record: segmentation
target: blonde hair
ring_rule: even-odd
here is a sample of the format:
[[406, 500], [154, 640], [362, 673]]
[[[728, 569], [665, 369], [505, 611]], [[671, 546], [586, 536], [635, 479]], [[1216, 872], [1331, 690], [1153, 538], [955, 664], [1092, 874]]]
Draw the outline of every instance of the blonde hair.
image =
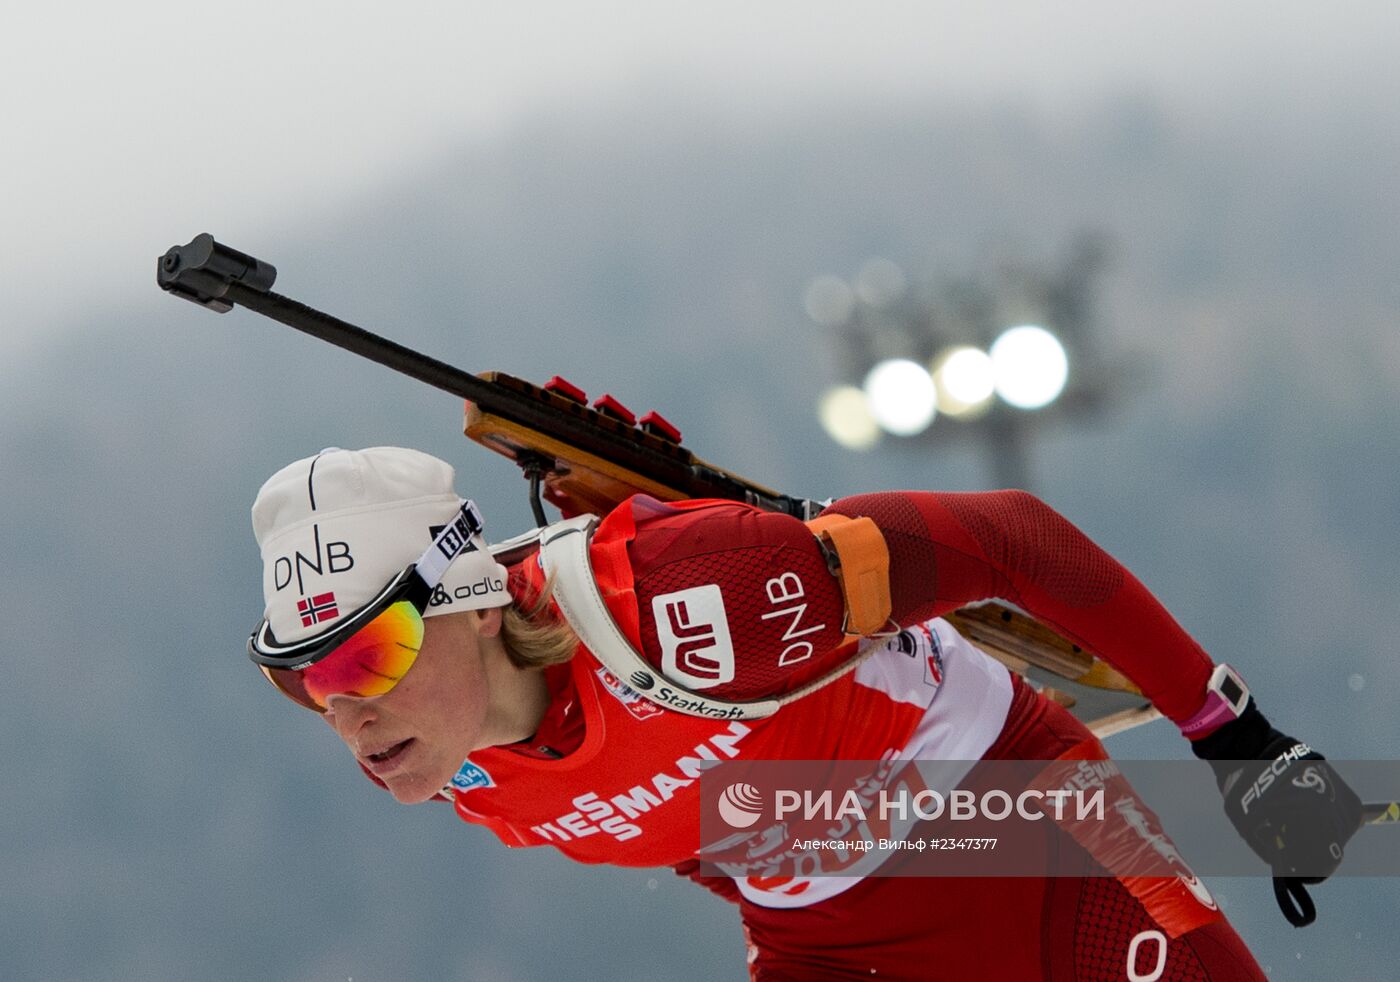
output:
[[554, 586], [554, 577], [550, 574], [537, 598], [524, 609], [513, 603], [502, 608], [501, 636], [509, 659], [515, 667], [523, 669], [538, 669], [567, 662], [571, 659], [580, 643], [579, 638], [566, 621], [553, 610], [550, 603]]

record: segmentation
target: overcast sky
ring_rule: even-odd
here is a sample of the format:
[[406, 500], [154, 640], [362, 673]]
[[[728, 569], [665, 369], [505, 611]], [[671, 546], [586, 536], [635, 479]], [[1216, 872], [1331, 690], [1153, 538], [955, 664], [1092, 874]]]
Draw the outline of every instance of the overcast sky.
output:
[[[385, 804], [325, 741], [282, 755], [302, 723], [255, 676], [240, 651], [258, 586], [245, 509], [262, 474], [320, 445], [423, 440], [470, 455], [444, 397], [271, 327], [247, 346], [154, 288], [155, 256], [203, 230], [286, 266], [287, 291], [471, 368], [567, 365], [644, 396], [682, 425], [696, 451], [767, 482], [815, 493], [960, 481], [982, 462], [914, 452], [842, 458], [808, 416], [819, 352], [793, 372], [774, 310], [800, 320], [800, 279], [887, 237], [911, 264], [946, 243], [976, 247], [981, 221], [1002, 229], [1119, 215], [1133, 241], [1106, 308], [1119, 335], [1160, 341], [1149, 379], [1095, 428], [1049, 436], [1035, 458], [1048, 498], [1116, 549], [1213, 650], [1256, 672], [1281, 725], [1340, 757], [1390, 753], [1396, 525], [1395, 211], [1378, 204], [1400, 159], [1397, 80], [1400, 4], [1271, 2], [815, 2], [811, 0], [365, 3], [361, 0], [51, 2], [0, 6], [0, 439], [7, 610], [38, 609], [55, 596], [93, 598], [45, 628], [47, 660], [14, 659], [0, 734], [23, 748], [0, 858], [11, 891], [0, 894], [0, 947], [65, 978], [198, 978], [188, 967], [302, 959], [280, 978], [372, 977], [377, 965], [471, 965], [483, 945], [505, 979], [528, 977], [604, 914], [659, 919], [689, 903], [634, 877], [485, 849], [450, 816], [410, 816], [406, 834], [379, 849]], [[1277, 915], [1263, 880], [1231, 887], [1231, 916], [1283, 977], [1385, 977], [1394, 965], [1394, 880], [1328, 884], [1307, 946]], [[496, 270], [530, 253], [519, 280], [411, 296], [428, 325], [417, 336], [363, 301], [378, 280], [362, 276], [351, 301], [303, 286], [341, 282], [427, 225], [426, 240], [466, 215], [450, 248], [484, 253]], [[1137, 161], [1104, 162], [1110, 139], [1076, 154], [1096, 120], [1143, 117], [1169, 135]], [[822, 132], [844, 151], [852, 118], [883, 139], [874, 158], [832, 153], [769, 210], [765, 199]], [[536, 294], [518, 321], [539, 333], [446, 343], [462, 297], [481, 304], [480, 324], [508, 324], [524, 293]], [[36, 354], [81, 327], [135, 325], [173, 326], [123, 347], [106, 334], [63, 363]], [[469, 175], [504, 174], [522, 158], [559, 177], [461, 196], [468, 207], [436, 209]], [[737, 965], [741, 952], [732, 913], [717, 908], [685, 940]], [[311, 928], [276, 947], [248, 946], [271, 908], [307, 910]], [[519, 517], [526, 514], [519, 479], [493, 463], [484, 500]], [[679, 285], [689, 245], [734, 239]], [[382, 387], [382, 397], [344, 401], [342, 376]], [[677, 104], [682, 139], [643, 128]], [[1171, 753], [1169, 731], [1146, 729], [1140, 753]], [[292, 351], [315, 358], [304, 389], [285, 384], [298, 370]], [[835, 229], [804, 255], [791, 245], [828, 221]], [[580, 337], [544, 345], [544, 328], [573, 322]], [[1331, 398], [1296, 383], [1304, 367], [1319, 371]], [[928, 231], [927, 205], [942, 198], [947, 227]], [[1027, 154], [1001, 153], [999, 138], [1038, 140]], [[733, 271], [767, 263], [754, 291]], [[485, 897], [496, 922], [462, 920]], [[558, 268], [587, 248], [618, 255]], [[327, 835], [287, 839], [282, 828], [328, 829]], [[541, 946], [538, 923], [570, 929]], [[792, 140], [757, 138], [791, 120]], [[1151, 112], [1103, 112], [1124, 98]], [[846, 193], [861, 176], [884, 194]], [[532, 363], [497, 357], [531, 347]], [[296, 242], [327, 250], [314, 264]]]
[[206, 228], [233, 242], [257, 241], [312, 225], [347, 199], [426, 168], [454, 148], [508, 138], [512, 127], [542, 112], [604, 113], [613, 105], [669, 90], [724, 114], [759, 120], [816, 111], [834, 99], [865, 104], [1013, 101], [1055, 116], [1121, 93], [1149, 94], [1173, 112], [1230, 121], [1229, 106], [1279, 104], [1393, 109], [1400, 6], [1376, 2], [1325, 9], [1306, 3], [962, 3], [664, 2], [371, 4], [354, 0], [205, 4], [136, 0], [126, 3], [8, 4], [0, 28], [0, 194], [5, 232], [0, 238], [0, 316], [9, 355], [32, 350], [33, 339], [91, 319], [105, 304], [147, 300], [154, 256]]

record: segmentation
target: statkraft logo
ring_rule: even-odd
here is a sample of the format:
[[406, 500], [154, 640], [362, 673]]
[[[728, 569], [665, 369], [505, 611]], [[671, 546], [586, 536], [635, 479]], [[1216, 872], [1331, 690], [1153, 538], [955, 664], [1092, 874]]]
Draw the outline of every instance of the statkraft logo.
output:
[[698, 699], [687, 698], [670, 687], [664, 685], [649, 697], [681, 712], [706, 718], [720, 720], [730, 720], [743, 718], [744, 710], [736, 705], [711, 705]]
[[663, 658], [663, 676], [695, 691], [731, 682], [735, 676], [735, 657], [720, 587], [714, 583], [656, 596], [652, 600], [652, 610]]

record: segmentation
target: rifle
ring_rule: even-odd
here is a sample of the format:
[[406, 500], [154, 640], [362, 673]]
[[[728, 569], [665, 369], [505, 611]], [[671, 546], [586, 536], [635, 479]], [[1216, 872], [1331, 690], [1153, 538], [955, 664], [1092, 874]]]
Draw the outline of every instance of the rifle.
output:
[[[815, 500], [787, 495], [704, 461], [682, 445], [680, 431], [654, 410], [638, 418], [610, 394], [588, 403], [585, 393], [557, 375], [541, 387], [498, 371], [474, 375], [272, 291], [276, 268], [202, 234], [183, 246], [172, 246], [157, 262], [157, 283], [165, 291], [222, 314], [241, 306], [465, 399], [464, 435], [515, 462], [529, 482], [530, 505], [538, 525], [549, 524], [541, 499], [557, 507], [565, 518], [587, 513], [602, 516], [634, 493], [646, 493], [663, 501], [707, 497], [734, 500], [807, 520], [817, 516], [824, 504]], [[1130, 680], [1100, 659], [1018, 609], [996, 602], [961, 608], [945, 617], [967, 638], [1063, 706], [1071, 709], [1100, 738], [1146, 723], [1161, 716]]]

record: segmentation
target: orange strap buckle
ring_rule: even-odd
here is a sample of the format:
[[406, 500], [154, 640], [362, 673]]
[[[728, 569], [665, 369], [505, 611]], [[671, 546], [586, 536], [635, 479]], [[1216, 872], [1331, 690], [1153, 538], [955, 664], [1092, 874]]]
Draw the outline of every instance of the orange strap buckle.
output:
[[866, 637], [884, 633], [890, 622], [892, 607], [889, 585], [889, 551], [879, 527], [868, 517], [852, 518], [838, 514], [822, 515], [805, 523], [822, 544], [832, 571], [840, 582], [846, 608], [842, 630], [845, 635]]

